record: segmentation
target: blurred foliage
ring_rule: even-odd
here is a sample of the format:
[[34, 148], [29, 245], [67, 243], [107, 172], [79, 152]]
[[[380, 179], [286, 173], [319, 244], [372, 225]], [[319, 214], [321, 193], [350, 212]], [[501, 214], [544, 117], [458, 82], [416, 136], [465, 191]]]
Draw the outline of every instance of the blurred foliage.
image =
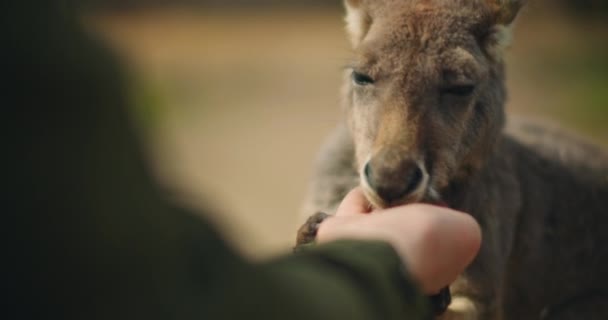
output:
[[[608, 67], [608, 42], [606, 43], [593, 43], [586, 46], [573, 46], [569, 49], [562, 50], [559, 55], [549, 52], [539, 52], [535, 55], [530, 55], [527, 61], [522, 62], [531, 74], [543, 75], [537, 81], [547, 83], [556, 88], [562, 88], [562, 90], [553, 92], [552, 100], [558, 105], [544, 106], [558, 118], [581, 131], [602, 140], [607, 137], [606, 122], [608, 118]], [[608, 141], [598, 141], [606, 145]]]
[[558, 0], [557, 2], [563, 6], [568, 9], [575, 15], [585, 16], [587, 17], [591, 16], [608, 17], [608, 1], [604, 0]]
[[132, 76], [131, 78], [129, 90], [130, 94], [129, 98], [132, 106], [135, 120], [139, 130], [149, 135], [154, 133], [160, 126], [164, 117], [166, 116], [168, 103], [166, 100], [165, 95], [157, 83], [145, 80], [143, 77], [136, 77]]
[[173, 6], [202, 6], [225, 7], [246, 7], [275, 6], [316, 7], [341, 7], [341, 0], [307, 0], [303, 1], [299, 0], [86, 0], [81, 2], [98, 7], [113, 9], [129, 9], [150, 6], [154, 7]]
[[[556, 78], [567, 77], [572, 86], [572, 94], [569, 95], [569, 99], [563, 100], [567, 105], [565, 114], [574, 124], [584, 128], [593, 135], [606, 131], [606, 125], [605, 121], [608, 117], [608, 91], [605, 89], [608, 88], [608, 50], [600, 51], [590, 51], [573, 60], [575, 62], [561, 69], [561, 72], [555, 75]], [[548, 70], [557, 70], [557, 68], [548, 68]], [[584, 100], [579, 100], [581, 96]]]

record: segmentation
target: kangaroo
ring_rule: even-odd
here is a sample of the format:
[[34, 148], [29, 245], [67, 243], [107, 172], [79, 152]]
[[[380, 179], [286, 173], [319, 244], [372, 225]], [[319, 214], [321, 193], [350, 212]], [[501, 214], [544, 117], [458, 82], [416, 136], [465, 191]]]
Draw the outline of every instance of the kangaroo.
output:
[[313, 180], [307, 213], [318, 212], [298, 232], [298, 244], [313, 241], [318, 224], [335, 209], [347, 192], [360, 184], [373, 207], [383, 208], [418, 202], [442, 204], [471, 214], [481, 225], [484, 237], [479, 256], [452, 287], [453, 300], [448, 310], [437, 319], [608, 319], [608, 153], [600, 147], [554, 128], [541, 126], [525, 121], [507, 121], [504, 110], [506, 100], [504, 56], [513, 24], [525, 1], [509, 0], [345, 0], [347, 28], [355, 53], [342, 91], [345, 118], [322, 149]]

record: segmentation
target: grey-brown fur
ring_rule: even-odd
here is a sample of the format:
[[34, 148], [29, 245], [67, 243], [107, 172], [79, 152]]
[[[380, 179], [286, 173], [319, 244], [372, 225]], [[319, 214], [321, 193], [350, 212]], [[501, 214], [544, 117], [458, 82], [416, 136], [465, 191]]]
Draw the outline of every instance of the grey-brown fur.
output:
[[[470, 213], [482, 226], [484, 238], [480, 254], [473, 264], [452, 288], [456, 301], [465, 296], [474, 306], [457, 305], [441, 319], [608, 319], [608, 155], [604, 150], [558, 130], [518, 121], [505, 128], [504, 106], [506, 98], [502, 52], [505, 28], [511, 24], [523, 1], [441, 0], [347, 0], [349, 28], [355, 50], [354, 69], [375, 79], [372, 85], [355, 85], [348, 76], [344, 92], [345, 123], [340, 125], [321, 152], [307, 210], [310, 214], [319, 211], [332, 213], [343, 196], [360, 183], [374, 207], [384, 207], [413, 202], [444, 202], [453, 208]], [[390, 203], [383, 200], [368, 183], [363, 183], [364, 166], [370, 162], [377, 172], [398, 173], [404, 159], [410, 159], [424, 167], [425, 176], [420, 189]], [[447, 94], [441, 89], [462, 83], [475, 84], [474, 93], [464, 96]], [[381, 179], [399, 182], [400, 174], [384, 174]]]

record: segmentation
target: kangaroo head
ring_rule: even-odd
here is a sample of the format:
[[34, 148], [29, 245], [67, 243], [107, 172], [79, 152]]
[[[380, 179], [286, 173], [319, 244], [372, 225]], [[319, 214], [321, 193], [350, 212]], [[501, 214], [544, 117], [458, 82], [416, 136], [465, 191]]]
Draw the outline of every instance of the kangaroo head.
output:
[[441, 191], [453, 181], [464, 178], [481, 167], [498, 139], [504, 123], [505, 88], [502, 55], [508, 41], [510, 27], [523, 3], [515, 0], [346, 0], [347, 26], [355, 53], [344, 92], [345, 107], [349, 125], [355, 144], [357, 162], [363, 187], [370, 201], [379, 208], [417, 201], [439, 200]]

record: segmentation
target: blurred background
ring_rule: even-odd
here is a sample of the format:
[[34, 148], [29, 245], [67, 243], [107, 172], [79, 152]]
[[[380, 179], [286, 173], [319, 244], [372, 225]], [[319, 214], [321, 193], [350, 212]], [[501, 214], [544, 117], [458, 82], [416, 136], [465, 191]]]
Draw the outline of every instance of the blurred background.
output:
[[[304, 219], [299, 209], [306, 194], [314, 157], [324, 138], [340, 119], [339, 96], [343, 67], [351, 56], [343, 29], [341, 1], [239, 0], [88, 0], [83, 19], [87, 26], [107, 40], [111, 47], [122, 56], [130, 73], [136, 118], [158, 177], [179, 201], [195, 208], [214, 208], [211, 219], [234, 245], [250, 257], [258, 259], [288, 250], [293, 244], [297, 227]], [[511, 98], [508, 107], [508, 112], [554, 122], [604, 145], [608, 145], [608, 2], [600, 0], [532, 1], [519, 20], [514, 44], [507, 57]]]

